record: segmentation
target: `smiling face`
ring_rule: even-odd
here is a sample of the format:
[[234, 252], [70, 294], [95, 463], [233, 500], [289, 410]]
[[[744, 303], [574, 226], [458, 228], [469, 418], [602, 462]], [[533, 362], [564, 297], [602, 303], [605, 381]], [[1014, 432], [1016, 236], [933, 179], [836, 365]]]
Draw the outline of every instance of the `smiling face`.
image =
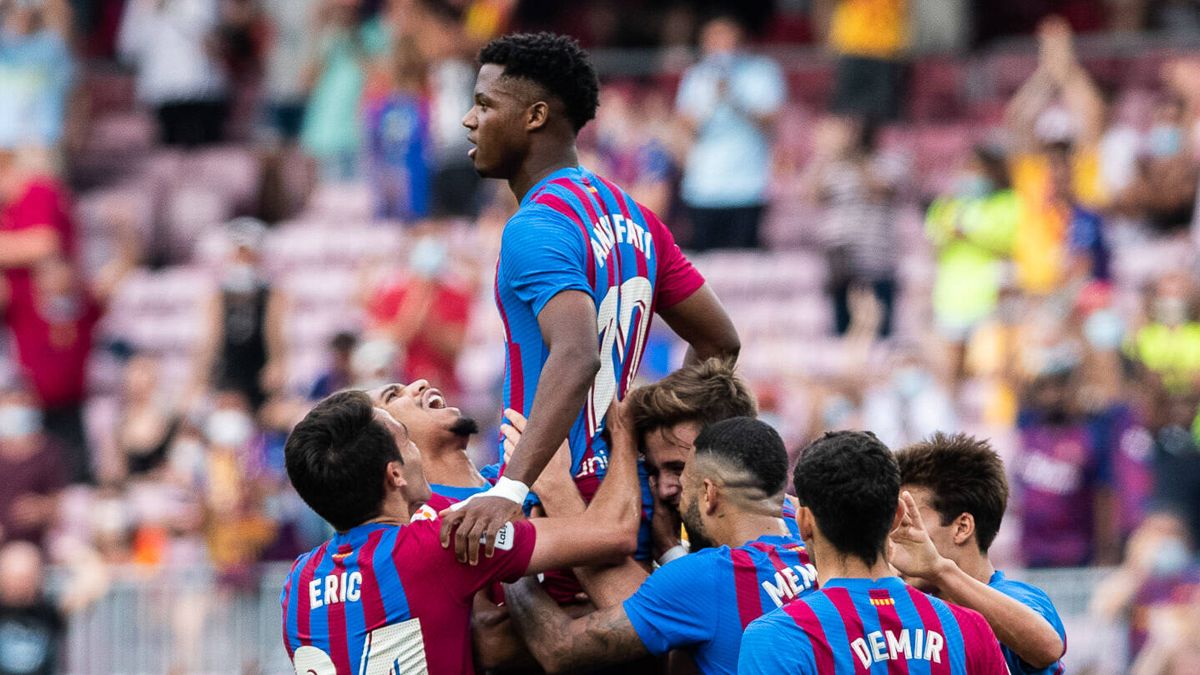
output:
[[529, 125], [534, 85], [517, 79], [504, 77], [504, 68], [496, 64], [485, 64], [480, 68], [474, 93], [474, 103], [461, 122], [468, 130], [468, 140], [476, 146], [467, 152], [480, 176], [490, 178], [508, 179], [516, 174], [530, 149]]
[[429, 385], [428, 381], [421, 379], [407, 385], [393, 384], [368, 392], [375, 406], [387, 411], [394, 419], [406, 427], [409, 436], [416, 445], [428, 452], [434, 451], [446, 445], [461, 447], [467, 438], [478, 431], [478, 424], [472, 419], [464, 416], [458, 408], [448, 406], [442, 391]]

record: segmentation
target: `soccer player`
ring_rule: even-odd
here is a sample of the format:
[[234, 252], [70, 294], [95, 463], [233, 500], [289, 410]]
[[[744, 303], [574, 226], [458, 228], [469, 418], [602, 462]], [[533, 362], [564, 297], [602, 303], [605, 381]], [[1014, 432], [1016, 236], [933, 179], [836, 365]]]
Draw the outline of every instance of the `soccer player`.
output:
[[1005, 659], [1013, 673], [1054, 675], [1064, 671], [1060, 660], [1065, 651], [1066, 637], [1063, 623], [1049, 597], [1037, 587], [1008, 578], [992, 565], [987, 553], [998, 532], [1007, 505], [1008, 487], [1002, 461], [987, 442], [963, 434], [947, 435], [939, 433], [896, 454], [908, 514], [891, 537], [894, 552], [891, 562], [912, 584], [943, 599], [981, 612], [997, 635]]
[[786, 483], [787, 457], [783, 442], [771, 427], [752, 418], [740, 417], [717, 422], [703, 430], [695, 440], [695, 455], [684, 468], [681, 504], [693, 547], [702, 549], [665, 565], [647, 577], [642, 569], [628, 564], [624, 569], [641, 575], [643, 582], [629, 598], [574, 621], [530, 578], [505, 588], [509, 610], [536, 659], [549, 672], [570, 672], [684, 649], [691, 652], [701, 673], [734, 673], [744, 627], [765, 612], [791, 602], [812, 588], [816, 575], [801, 541], [787, 532], [778, 516], [778, 498]]
[[461, 564], [440, 543], [438, 521], [412, 517], [431, 497], [420, 452], [407, 431], [385, 408], [402, 394], [398, 386], [367, 393], [360, 391], [339, 392], [323, 400], [294, 428], [285, 446], [285, 462], [290, 480], [303, 500], [338, 531], [332, 539], [297, 559], [289, 573], [282, 594], [284, 643], [298, 674], [417, 672], [450, 674], [472, 672], [470, 610], [475, 592], [497, 581], [514, 581], [521, 576], [573, 565], [622, 559], [633, 552], [638, 521], [636, 451], [626, 432], [615, 425], [612, 470], [587, 511], [582, 517], [511, 521], [496, 536], [495, 554], [472, 565]]
[[738, 670], [742, 674], [780, 674], [828, 675], [847, 673], [929, 673], [933, 675], [1009, 675], [992, 629], [978, 612], [945, 603], [910, 586], [892, 574], [886, 555], [888, 535], [905, 513], [899, 502], [900, 474], [892, 452], [870, 433], [842, 431], [827, 433], [804, 449], [792, 477], [799, 505], [798, 525], [819, 572], [820, 589], [753, 622], [746, 630]]
[[442, 545], [450, 545], [450, 531], [457, 527], [454, 546], [461, 557], [477, 560], [482, 537], [486, 554], [491, 555], [495, 533], [518, 513], [529, 489], [564, 439], [569, 439], [573, 472], [586, 499], [591, 497], [604, 474], [608, 449], [602, 434], [609, 402], [624, 395], [636, 375], [654, 312], [690, 345], [689, 357], [736, 356], [740, 346], [735, 329], [712, 291], [680, 251], [665, 225], [613, 183], [578, 165], [576, 134], [596, 114], [599, 81], [586, 53], [571, 38], [543, 33], [511, 35], [493, 40], [482, 49], [473, 106], [462, 120], [473, 148], [468, 152], [479, 175], [506, 180], [520, 206], [503, 231], [494, 292], [504, 328], [507, 359], [503, 391], [504, 405], [530, 419], [524, 437], [495, 487], [443, 516]]
[[443, 392], [422, 378], [406, 385], [394, 384], [384, 389], [380, 396], [387, 399], [386, 410], [407, 429], [411, 439], [422, 452], [422, 467], [433, 493], [455, 501], [462, 501], [475, 494], [484, 492], [492, 486], [480, 473], [466, 453], [469, 438], [480, 430], [476, 420], [463, 414], [459, 408], [450, 406]]

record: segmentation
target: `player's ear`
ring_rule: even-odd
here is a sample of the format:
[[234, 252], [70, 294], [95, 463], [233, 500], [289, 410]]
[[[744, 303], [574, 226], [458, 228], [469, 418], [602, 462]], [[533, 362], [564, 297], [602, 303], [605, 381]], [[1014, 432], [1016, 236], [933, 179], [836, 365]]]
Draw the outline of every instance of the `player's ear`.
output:
[[889, 532], [895, 531], [900, 525], [906, 513], [906, 506], [904, 501], [902, 498], [898, 503], [897, 507]]
[[796, 512], [796, 520], [800, 536], [806, 543], [812, 541], [814, 526], [813, 516], [811, 511], [808, 507], [800, 506]]
[[720, 494], [718, 486], [710, 480], [706, 478], [703, 482], [704, 486], [704, 507], [705, 513], [711, 515], [716, 511], [720, 500]]
[[547, 103], [543, 101], [538, 101], [530, 106], [527, 110], [527, 116], [526, 131], [533, 131], [543, 127], [548, 123], [549, 107]]
[[387, 468], [387, 485], [393, 489], [399, 489], [404, 487], [408, 484], [404, 476], [402, 461], [393, 461], [388, 463]]
[[975, 524], [973, 516], [970, 513], [964, 512], [957, 517], [953, 524], [953, 540], [956, 545], [964, 545], [975, 535]]

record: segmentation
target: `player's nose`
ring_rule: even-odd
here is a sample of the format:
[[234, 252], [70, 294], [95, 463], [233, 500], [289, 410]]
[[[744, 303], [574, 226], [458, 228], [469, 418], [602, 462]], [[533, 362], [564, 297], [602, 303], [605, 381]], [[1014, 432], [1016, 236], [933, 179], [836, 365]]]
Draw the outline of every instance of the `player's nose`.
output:
[[461, 121], [461, 124], [468, 129], [473, 130], [478, 126], [474, 107], [472, 107], [464, 116]]
[[407, 394], [411, 396], [419, 396], [430, 386], [428, 381], [424, 379], [418, 379], [408, 385], [405, 389]]

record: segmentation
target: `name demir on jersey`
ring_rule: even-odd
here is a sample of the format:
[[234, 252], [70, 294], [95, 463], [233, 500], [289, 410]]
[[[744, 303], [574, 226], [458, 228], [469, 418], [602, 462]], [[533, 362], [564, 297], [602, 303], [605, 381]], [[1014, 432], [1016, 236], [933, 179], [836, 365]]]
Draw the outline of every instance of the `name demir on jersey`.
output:
[[941, 654], [945, 644], [944, 636], [935, 631], [928, 631], [919, 628], [915, 629], [904, 628], [897, 631], [871, 631], [865, 638], [857, 638], [850, 645], [864, 668], [869, 669], [873, 663], [895, 660], [900, 657], [906, 660], [924, 660], [941, 664]]
[[626, 219], [623, 215], [617, 214], [611, 216], [607, 215], [601, 217], [598, 222], [593, 223], [592, 229], [591, 244], [594, 255], [602, 268], [605, 264], [609, 253], [614, 246], [620, 243], [627, 243], [632, 245], [648, 259], [652, 256], [653, 241], [650, 232], [634, 221]]

